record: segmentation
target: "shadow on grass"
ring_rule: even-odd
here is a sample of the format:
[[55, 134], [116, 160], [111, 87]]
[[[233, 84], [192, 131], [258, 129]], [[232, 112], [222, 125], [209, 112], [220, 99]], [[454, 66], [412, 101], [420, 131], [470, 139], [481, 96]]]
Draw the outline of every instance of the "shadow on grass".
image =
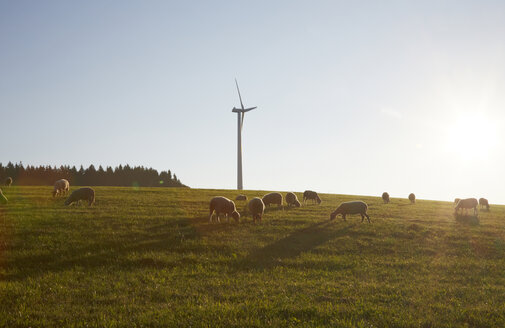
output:
[[399, 204], [396, 206], [402, 207], [409, 206], [413, 206], [417, 204], [414, 203], [402, 203], [404, 204]]
[[297, 230], [288, 236], [260, 249], [254, 251], [237, 263], [237, 269], [244, 269], [249, 270], [253, 269], [260, 270], [268, 269], [282, 264], [284, 260], [294, 258], [305, 252], [309, 251], [333, 239], [344, 235], [357, 224], [348, 225], [337, 230], [333, 229], [335, 225], [334, 221], [327, 220], [303, 229]]
[[473, 225], [473, 226], [481, 224], [480, 223], [478, 216], [468, 215], [458, 215], [460, 214], [454, 216], [457, 222], [468, 225]]
[[[78, 248], [69, 247], [55, 252], [13, 257], [4, 262], [7, 274], [0, 275], [0, 280], [16, 281], [53, 272], [59, 272], [78, 267], [88, 270], [104, 267], [111, 267], [115, 269], [129, 269], [146, 268], [167, 269], [183, 264], [176, 260], [168, 261], [157, 258], [152, 253], [162, 252], [171, 253], [206, 252], [204, 247], [197, 244], [186, 245], [185, 242], [198, 238], [199, 233], [188, 219], [179, 219], [149, 227], [143, 232], [129, 232], [113, 239], [102, 237], [94, 243]], [[127, 255], [136, 254], [134, 259]]]
[[265, 209], [265, 213], [272, 212], [280, 211], [284, 210], [284, 206], [270, 205], [271, 206], [266, 206]]
[[235, 230], [240, 224], [244, 224], [246, 216], [242, 214], [238, 223], [231, 217], [229, 223], [225, 217], [220, 218], [220, 222], [216, 222], [216, 217], [214, 214], [212, 223], [209, 223], [209, 219], [208, 216], [202, 216], [196, 217], [191, 219], [192, 224], [198, 232], [199, 235], [208, 235], [221, 232], [226, 232]]

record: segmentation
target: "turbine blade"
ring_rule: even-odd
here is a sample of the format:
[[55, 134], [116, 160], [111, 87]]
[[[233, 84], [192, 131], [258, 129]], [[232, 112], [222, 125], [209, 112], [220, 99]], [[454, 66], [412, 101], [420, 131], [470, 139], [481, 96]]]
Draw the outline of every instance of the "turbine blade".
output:
[[242, 109], [244, 109], [244, 107], [241, 96], [238, 84], [237, 79], [235, 79], [237, 89], [241, 105]]

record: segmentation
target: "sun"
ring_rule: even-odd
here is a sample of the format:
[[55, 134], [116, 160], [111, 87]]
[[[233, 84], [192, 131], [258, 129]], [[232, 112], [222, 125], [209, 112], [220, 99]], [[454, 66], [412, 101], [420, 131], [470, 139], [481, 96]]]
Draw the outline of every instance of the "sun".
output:
[[480, 158], [487, 155], [492, 151], [498, 140], [498, 135], [496, 125], [492, 120], [483, 114], [479, 113], [472, 113], [459, 116], [454, 118], [447, 128], [447, 146], [449, 151], [459, 155], [465, 159]]

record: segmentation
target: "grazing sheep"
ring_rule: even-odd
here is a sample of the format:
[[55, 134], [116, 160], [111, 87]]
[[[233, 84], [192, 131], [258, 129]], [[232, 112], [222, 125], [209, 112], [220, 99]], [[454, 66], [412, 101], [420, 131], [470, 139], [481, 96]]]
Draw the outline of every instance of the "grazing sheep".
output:
[[484, 198], [480, 198], [479, 201], [480, 208], [482, 209], [483, 206], [486, 206], [487, 211], [489, 211], [489, 206], [490, 208], [488, 200]]
[[461, 199], [459, 198], [455, 198], [454, 200], [454, 204], [458, 204]]
[[260, 223], [264, 212], [265, 208], [265, 204], [264, 204], [262, 199], [258, 197], [252, 198], [248, 205], [249, 210], [252, 214], [253, 222], [256, 222], [257, 219]]
[[459, 210], [461, 209], [461, 212], [463, 212], [463, 208], [467, 214], [468, 213], [468, 209], [473, 208], [474, 210], [474, 215], [477, 215], [477, 208], [478, 202], [476, 198], [470, 198], [466, 199], [461, 199], [458, 203], [455, 208], [455, 214], [457, 215]]
[[241, 195], [243, 194], [236, 196], [236, 200], [239, 201], [237, 200], [242, 200], [246, 201], [247, 200], [247, 196], [245, 195]]
[[416, 201], [416, 197], [414, 193], [410, 193], [408, 197], [408, 198], [413, 205]]
[[286, 203], [290, 206], [295, 205], [293, 206], [300, 207], [301, 205], [301, 204], [297, 198], [296, 194], [292, 193], [293, 192], [288, 192], [285, 197]]
[[7, 177], [5, 180], [5, 186], [10, 187], [12, 184], [13, 183], [13, 179], [11, 177]]
[[388, 204], [390, 201], [390, 197], [388, 193], [386, 192], [385, 191], [382, 195], [382, 198], [385, 204]]
[[282, 196], [280, 193], [276, 192], [272, 192], [263, 196], [262, 200], [266, 207], [267, 206], [273, 204], [278, 204], [276, 205], [282, 206]]
[[361, 201], [352, 201], [346, 202], [340, 204], [338, 208], [333, 212], [332, 212], [330, 216], [330, 220], [335, 219], [338, 214], [341, 214], [345, 222], [346, 220], [346, 215], [353, 214], [360, 214], [362, 218], [362, 222], [364, 221], [364, 217], [367, 217], [369, 223], [371, 223], [370, 218], [367, 213], [368, 206], [365, 202]]
[[69, 191], [69, 184], [68, 180], [64, 179], [60, 179], [55, 182], [54, 188], [52, 193], [53, 197], [54, 197], [61, 194], [62, 195], [66, 195]]
[[4, 204], [8, 202], [8, 200], [3, 194], [1, 188], [0, 190], [0, 203], [3, 203]]
[[65, 201], [64, 205], [68, 206], [74, 202], [80, 203], [80, 200], [84, 200], [88, 201], [88, 205], [90, 206], [94, 203], [95, 199], [95, 193], [93, 189], [91, 188], [81, 188], [72, 192], [68, 198]]
[[209, 207], [210, 207], [209, 222], [210, 224], [212, 221], [212, 215], [215, 210], [217, 222], [220, 222], [220, 215], [221, 213], [225, 214], [228, 223], [229, 221], [229, 215], [233, 217], [236, 222], [239, 222], [240, 216], [236, 209], [234, 202], [225, 197], [217, 196], [211, 199]]
[[322, 201], [321, 200], [317, 193], [317, 192], [309, 190], [305, 190], [303, 196], [303, 200], [304, 204], [307, 200], [312, 200], [318, 203], [319, 204], [321, 204]]

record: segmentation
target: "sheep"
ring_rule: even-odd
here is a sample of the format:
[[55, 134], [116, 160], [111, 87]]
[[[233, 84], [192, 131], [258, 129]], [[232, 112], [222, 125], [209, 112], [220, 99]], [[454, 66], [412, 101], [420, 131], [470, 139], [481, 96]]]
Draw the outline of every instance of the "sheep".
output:
[[466, 213], [468, 212], [468, 209], [473, 208], [474, 210], [474, 215], [477, 215], [477, 208], [478, 202], [476, 198], [468, 198], [466, 199], [461, 199], [458, 203], [455, 208], [455, 215], [459, 214], [458, 213], [458, 210], [461, 209], [461, 213], [462, 212], [464, 208]]
[[95, 191], [91, 188], [86, 188], [81, 188], [76, 190], [71, 193], [69, 197], [65, 200], [64, 205], [68, 206], [74, 202], [78, 202], [76, 203], [79, 204], [80, 200], [87, 200], [90, 207], [93, 203], [94, 205], [95, 197]]
[[55, 182], [54, 189], [52, 193], [53, 197], [60, 194], [62, 195], [66, 195], [69, 191], [69, 184], [68, 180], [64, 179], [60, 179]]
[[482, 209], [483, 206], [486, 206], [487, 211], [489, 211], [489, 206], [490, 208], [488, 200], [484, 198], [480, 198], [479, 201], [480, 208]]
[[383, 202], [386, 204], [388, 204], [390, 201], [390, 197], [388, 193], [386, 192], [385, 191], [382, 195]]
[[414, 193], [410, 193], [408, 197], [408, 198], [413, 205], [416, 201], [416, 197]]
[[265, 204], [264, 204], [262, 199], [258, 197], [254, 197], [256, 198], [251, 199], [248, 205], [249, 210], [252, 214], [253, 222], [256, 222], [257, 219], [260, 223], [264, 212], [265, 208]]
[[371, 223], [370, 218], [367, 212], [368, 207], [366, 203], [362, 201], [351, 201], [349, 202], [345, 202], [340, 204], [338, 208], [333, 212], [332, 212], [330, 216], [330, 220], [335, 219], [338, 214], [341, 214], [345, 222], [346, 220], [346, 215], [351, 214], [360, 214], [362, 218], [363, 223], [365, 215], [369, 223]]
[[454, 200], [454, 204], [458, 204], [461, 199], [459, 198], [455, 198]]
[[11, 177], [7, 177], [5, 180], [5, 186], [10, 187], [12, 184], [13, 183], [13, 179]]
[[280, 193], [276, 192], [272, 192], [263, 196], [262, 200], [266, 207], [267, 206], [273, 204], [277, 204], [278, 206], [282, 206], [282, 196]]
[[304, 204], [307, 200], [312, 200], [318, 202], [316, 203], [321, 204], [322, 201], [321, 200], [317, 193], [317, 192], [309, 190], [305, 190], [303, 196], [303, 200]]
[[246, 201], [247, 200], [247, 196], [245, 195], [241, 195], [243, 194], [236, 196], [236, 199], [234, 200], [238, 200], [236, 201], [241, 200]]
[[225, 214], [228, 223], [229, 221], [229, 215], [233, 217], [236, 222], [239, 222], [240, 215], [236, 209], [234, 202], [225, 197], [219, 196], [215, 196], [217, 197], [212, 198], [209, 205], [210, 212], [209, 217], [209, 223], [211, 223], [213, 214], [215, 211], [216, 215], [217, 222], [220, 222], [220, 215], [221, 213]]
[[296, 194], [292, 193], [293, 192], [288, 192], [285, 197], [286, 203], [290, 206], [295, 205], [293, 206], [300, 207], [301, 205], [301, 204], [297, 198]]
[[6, 195], [3, 195], [1, 188], [0, 190], [0, 203], [4, 203], [4, 204], [8, 202], [8, 199], [4, 196]]

